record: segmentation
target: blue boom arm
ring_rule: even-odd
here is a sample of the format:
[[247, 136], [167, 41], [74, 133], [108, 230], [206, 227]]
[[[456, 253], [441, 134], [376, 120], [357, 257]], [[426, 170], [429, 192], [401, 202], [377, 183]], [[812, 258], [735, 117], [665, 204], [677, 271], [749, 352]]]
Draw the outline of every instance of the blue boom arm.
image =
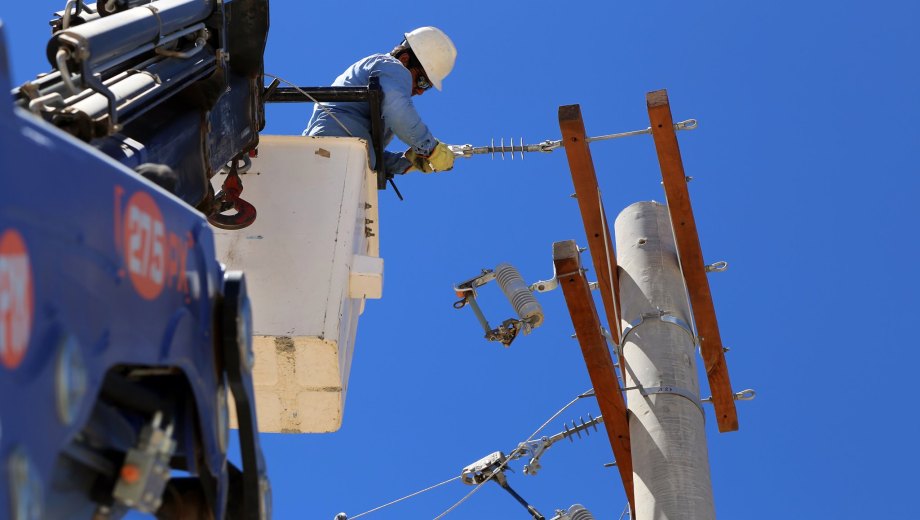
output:
[[[258, 440], [252, 384], [251, 313], [243, 273], [226, 272], [215, 256], [213, 235], [205, 216], [216, 205], [208, 180], [218, 169], [255, 146], [264, 121], [261, 87], [262, 53], [268, 25], [267, 0], [161, 0], [152, 2], [111, 1], [112, 13], [78, 3], [64, 22], [59, 18], [47, 52], [57, 70], [13, 90], [13, 103], [0, 103], [0, 363], [0, 518], [118, 518], [133, 508], [161, 517], [264, 518], [270, 516], [270, 489]], [[239, 469], [227, 459], [230, 394], [234, 400], [243, 462]], [[0, 24], [0, 90], [11, 91], [5, 44]]]

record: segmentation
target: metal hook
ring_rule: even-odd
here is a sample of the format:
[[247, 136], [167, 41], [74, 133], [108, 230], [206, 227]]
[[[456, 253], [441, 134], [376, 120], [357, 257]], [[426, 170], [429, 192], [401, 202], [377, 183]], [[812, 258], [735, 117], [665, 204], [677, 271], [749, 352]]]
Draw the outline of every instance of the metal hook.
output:
[[220, 174], [229, 174], [230, 170], [235, 166], [238, 174], [244, 174], [248, 172], [252, 165], [251, 158], [246, 154], [233, 159], [225, 165], [226, 166], [219, 171]]
[[738, 392], [733, 395], [736, 400], [748, 401], [753, 400], [756, 396], [756, 392], [752, 389], [745, 389], [745, 390]]
[[676, 130], [692, 130], [696, 129], [698, 125], [698, 121], [695, 119], [688, 119], [683, 121], [679, 122], [674, 125]]
[[726, 271], [728, 267], [728, 263], [725, 261], [719, 261], [705, 266], [705, 272], [722, 272]]
[[[244, 228], [250, 225], [255, 221], [257, 214], [256, 208], [251, 204], [240, 197], [243, 187], [239, 174], [239, 166], [241, 161], [245, 168], [246, 158], [237, 157], [231, 161], [228, 175], [223, 184], [221, 191], [216, 194], [214, 202], [210, 212], [207, 216], [207, 220], [216, 227], [229, 230], [236, 230]], [[226, 215], [221, 213], [235, 208], [236, 214]]]
[[[746, 389], [739, 392], [733, 394], [734, 400], [747, 401], [753, 400], [756, 396], [756, 392], [752, 389]], [[713, 399], [711, 395], [710, 397], [705, 398], [701, 399], [701, 402], [709, 403], [713, 403]]]

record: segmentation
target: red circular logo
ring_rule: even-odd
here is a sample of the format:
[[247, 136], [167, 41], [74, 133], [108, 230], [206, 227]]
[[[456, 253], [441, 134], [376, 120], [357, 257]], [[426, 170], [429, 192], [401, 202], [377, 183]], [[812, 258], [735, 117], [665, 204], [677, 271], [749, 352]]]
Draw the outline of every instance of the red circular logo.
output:
[[0, 358], [7, 368], [14, 369], [20, 364], [28, 348], [33, 318], [33, 284], [29, 257], [23, 238], [17, 230], [9, 229], [0, 234]]
[[143, 299], [152, 300], [158, 297], [163, 288], [165, 280], [166, 251], [165, 228], [162, 214], [153, 198], [145, 192], [137, 192], [131, 196], [126, 206], [124, 217], [124, 253], [127, 269], [134, 288]]

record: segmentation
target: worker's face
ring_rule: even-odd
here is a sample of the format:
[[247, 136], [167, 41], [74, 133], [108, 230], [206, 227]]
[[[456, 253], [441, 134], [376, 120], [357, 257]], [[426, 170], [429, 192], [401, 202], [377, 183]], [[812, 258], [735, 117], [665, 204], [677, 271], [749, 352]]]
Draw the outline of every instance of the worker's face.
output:
[[410, 71], [412, 78], [412, 95], [422, 95], [426, 90], [430, 89], [432, 85], [422, 69], [415, 67], [410, 67], [409, 63], [410, 59], [407, 53], [401, 53], [398, 58], [403, 65]]
[[426, 91], [431, 88], [432, 85], [423, 71], [416, 68], [411, 68], [412, 78], [412, 84], [413, 86], [412, 95], [422, 95]]

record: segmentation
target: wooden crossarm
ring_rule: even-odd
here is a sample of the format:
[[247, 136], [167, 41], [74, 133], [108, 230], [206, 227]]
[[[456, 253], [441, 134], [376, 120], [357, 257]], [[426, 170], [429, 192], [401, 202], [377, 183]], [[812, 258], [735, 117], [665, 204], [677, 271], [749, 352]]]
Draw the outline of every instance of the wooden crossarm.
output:
[[586, 132], [579, 105], [560, 106], [558, 114], [563, 143], [568, 160], [576, 195], [587, 237], [588, 245], [600, 291], [607, 321], [613, 341], [619, 342], [619, 288], [615, 250], [600, 194], [596, 173], [586, 138]]
[[660, 165], [670, 218], [674, 232], [681, 267], [687, 288], [700, 342], [700, 349], [712, 394], [719, 432], [737, 431], [739, 427], [733, 392], [726, 364], [722, 343], [691, 204], [686, 179], [666, 90], [649, 92], [646, 97], [651, 127]]
[[631, 509], [635, 513], [632, 461], [626, 405], [614, 369], [614, 364], [604, 337], [589, 285], [581, 266], [580, 257], [576, 243], [572, 240], [553, 243], [554, 264], [558, 282], [563, 292], [601, 412], [604, 418], [604, 424]]

